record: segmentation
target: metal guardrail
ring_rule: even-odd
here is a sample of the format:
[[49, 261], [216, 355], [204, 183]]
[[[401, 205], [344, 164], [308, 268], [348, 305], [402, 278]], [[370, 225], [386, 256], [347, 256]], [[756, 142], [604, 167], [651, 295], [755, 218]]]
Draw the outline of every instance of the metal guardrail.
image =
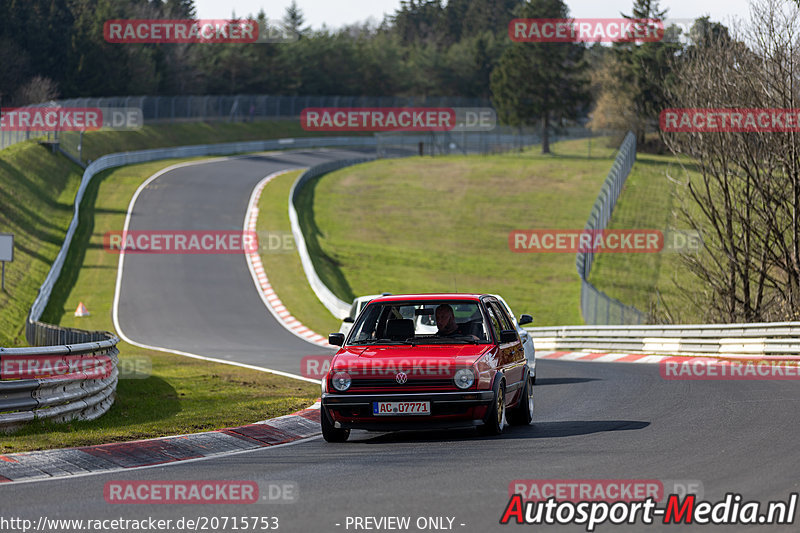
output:
[[374, 160], [376, 158], [362, 158], [356, 159], [334, 161], [320, 164], [310, 168], [301, 174], [292, 186], [289, 196], [288, 209], [292, 232], [308, 283], [320, 301], [336, 318], [341, 319], [348, 316], [351, 304], [340, 299], [327, 287], [317, 274], [311, 259], [299, 221], [295, 203], [300, 190], [308, 181], [338, 169]]
[[659, 325], [627, 326], [623, 328], [616, 326], [570, 326], [526, 328], [534, 339], [537, 350], [579, 350], [583, 349], [629, 351], [659, 354], [688, 355], [760, 355], [775, 356], [800, 354], [800, 322], [779, 323], [723, 324]]
[[[578, 252], [576, 259], [576, 268], [581, 280], [581, 298], [580, 305], [583, 318], [587, 324], [641, 324], [647, 322], [647, 314], [616, 299], [610, 297], [598, 289], [588, 281], [589, 276], [594, 260], [594, 251]], [[632, 132], [628, 132], [618, 152], [612, 167], [593, 206], [584, 230], [602, 230], [606, 229], [617, 200], [636, 158], [636, 137]]]
[[[0, 431], [12, 431], [25, 424], [36, 419], [47, 419], [55, 421], [67, 421], [75, 419], [92, 420], [104, 414], [113, 404], [118, 378], [118, 338], [106, 332], [83, 332], [86, 336], [105, 337], [98, 342], [89, 342], [32, 348], [0, 348], [0, 362], [4, 375], [16, 369], [18, 378], [0, 380]], [[67, 334], [78, 336], [80, 330], [72, 330]]]

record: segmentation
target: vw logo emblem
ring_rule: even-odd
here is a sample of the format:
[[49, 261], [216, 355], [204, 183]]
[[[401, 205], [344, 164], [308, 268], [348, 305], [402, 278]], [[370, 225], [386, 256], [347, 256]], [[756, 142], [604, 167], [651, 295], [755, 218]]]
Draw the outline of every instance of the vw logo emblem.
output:
[[397, 383], [400, 384], [404, 384], [407, 382], [408, 378], [407, 374], [404, 372], [401, 372], [397, 373], [395, 378]]

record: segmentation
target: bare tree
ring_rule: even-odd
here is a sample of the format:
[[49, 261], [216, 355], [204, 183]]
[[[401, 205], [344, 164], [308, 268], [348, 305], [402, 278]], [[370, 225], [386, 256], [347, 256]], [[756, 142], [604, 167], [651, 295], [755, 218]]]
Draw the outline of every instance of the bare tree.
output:
[[24, 84], [16, 91], [14, 99], [14, 104], [20, 106], [24, 105], [44, 103], [57, 98], [59, 94], [56, 82], [49, 78], [37, 75], [32, 78]]
[[[704, 236], [705, 254], [684, 256], [684, 262], [709, 291], [706, 319], [730, 322], [795, 319], [800, 311], [800, 168], [796, 132], [695, 132], [662, 134], [665, 144], [676, 154], [688, 156], [687, 169], [692, 170], [679, 192], [681, 199], [680, 217]], [[745, 32], [709, 34], [694, 44], [676, 64], [678, 83], [672, 87], [670, 96], [676, 108], [796, 108], [798, 69], [798, 7], [788, 0], [760, 0], [751, 6], [751, 18]]]

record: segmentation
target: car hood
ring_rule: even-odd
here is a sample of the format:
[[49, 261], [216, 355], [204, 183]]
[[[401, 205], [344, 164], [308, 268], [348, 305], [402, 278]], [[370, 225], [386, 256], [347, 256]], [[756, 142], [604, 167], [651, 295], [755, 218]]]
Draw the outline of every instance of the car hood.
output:
[[371, 346], [349, 346], [337, 354], [336, 361], [341, 363], [357, 361], [359, 365], [368, 366], [387, 362], [391, 362], [396, 366], [407, 364], [412, 366], [425, 362], [447, 362], [460, 365], [470, 365], [493, 348], [493, 345], [485, 344], [452, 344], [448, 345], [419, 345], [415, 346], [405, 345]]

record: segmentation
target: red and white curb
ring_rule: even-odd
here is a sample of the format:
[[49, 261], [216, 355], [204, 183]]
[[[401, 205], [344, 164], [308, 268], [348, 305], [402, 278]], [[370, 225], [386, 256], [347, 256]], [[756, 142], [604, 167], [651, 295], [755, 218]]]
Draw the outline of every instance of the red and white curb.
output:
[[672, 358], [671, 356], [661, 355], [635, 354], [586, 351], [560, 351], [544, 352], [536, 350], [536, 359], [544, 359], [568, 361], [607, 363], [611, 362], [628, 363], [658, 363], [664, 360]]
[[[250, 271], [263, 302], [279, 323], [292, 333], [301, 338], [314, 344], [328, 348], [334, 348], [327, 342], [327, 338], [313, 331], [304, 325], [291, 314], [274, 291], [265, 272], [259, 252], [255, 251], [251, 253], [245, 253]], [[267, 176], [257, 184], [251, 196], [244, 224], [244, 231], [256, 232], [257, 221], [259, 212], [258, 205], [263, 189], [273, 179], [294, 169], [276, 172]]]
[[270, 447], [287, 445], [317, 436], [321, 433], [319, 422], [320, 406], [318, 402], [310, 407], [288, 415], [248, 425], [207, 432], [128, 442], [114, 443], [92, 446], [0, 455], [0, 483], [41, 481], [45, 480], [158, 467], [168, 464], [195, 461], [238, 454]]
[[673, 361], [677, 359], [713, 361], [727, 360], [756, 361], [800, 361], [800, 356], [767, 356], [756, 354], [752, 355], [740, 354], [699, 354], [695, 355], [679, 354], [671, 355], [639, 354], [592, 351], [536, 351], [536, 358], [552, 360], [603, 363], [634, 363], [655, 364], [668, 360]]

